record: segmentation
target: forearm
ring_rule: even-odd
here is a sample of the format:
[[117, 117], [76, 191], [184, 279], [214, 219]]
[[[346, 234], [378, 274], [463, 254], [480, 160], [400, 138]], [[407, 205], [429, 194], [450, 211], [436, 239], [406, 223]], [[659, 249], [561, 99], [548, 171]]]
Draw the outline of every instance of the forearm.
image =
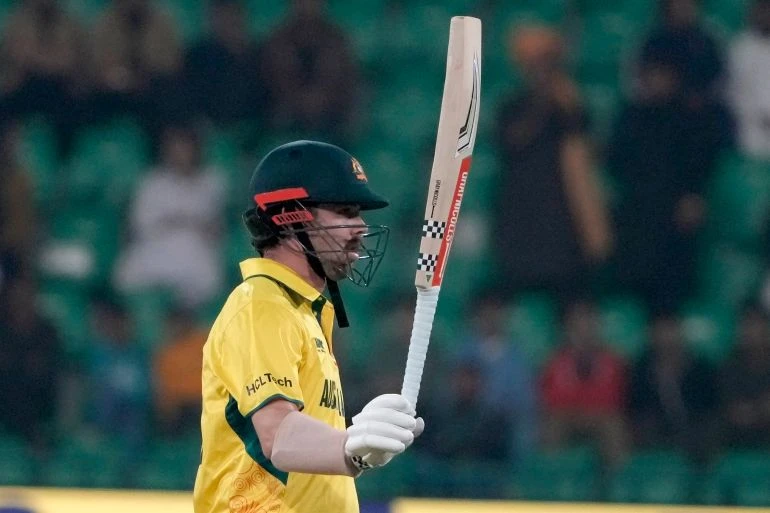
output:
[[[612, 237], [608, 214], [602, 193], [593, 170], [589, 151], [586, 142], [578, 137], [573, 137], [564, 143], [562, 150], [562, 161], [565, 185], [570, 209], [574, 215], [576, 226], [586, 247], [590, 253], [607, 253], [610, 249], [612, 242]], [[591, 256], [600, 256], [595, 254]]]
[[286, 415], [277, 429], [273, 443], [270, 458], [273, 464], [278, 468], [286, 472], [356, 476], [360, 473], [346, 455], [344, 447], [348, 436], [345, 431], [339, 430], [298, 411], [294, 411]]

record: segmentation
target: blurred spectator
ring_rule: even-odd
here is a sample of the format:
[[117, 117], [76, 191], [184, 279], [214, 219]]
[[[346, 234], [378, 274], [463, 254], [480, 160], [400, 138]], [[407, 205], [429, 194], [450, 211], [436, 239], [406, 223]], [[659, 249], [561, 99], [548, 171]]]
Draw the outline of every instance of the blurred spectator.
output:
[[680, 321], [674, 317], [657, 317], [652, 324], [648, 348], [633, 368], [630, 402], [631, 423], [636, 444], [642, 447], [664, 447], [685, 449], [694, 457], [700, 459], [708, 455], [714, 447], [716, 392], [714, 373], [710, 363], [696, 355], [687, 347], [682, 335]]
[[0, 119], [23, 116], [34, 113], [45, 114], [50, 120], [63, 121], [65, 115], [72, 83], [77, 77], [81, 35], [77, 26], [57, 0], [22, 0], [12, 12], [4, 26], [0, 40]]
[[264, 89], [259, 74], [259, 61], [257, 47], [248, 32], [246, 24], [247, 16], [241, 0], [209, 0], [209, 36], [189, 50], [185, 59], [185, 76], [190, 90], [194, 110], [207, 116], [218, 123], [229, 123], [243, 119], [255, 118], [265, 107]]
[[87, 355], [88, 369], [88, 380], [92, 396], [91, 419], [102, 435], [121, 438], [129, 451], [139, 449], [145, 440], [150, 403], [149, 394], [149, 366], [147, 356], [137, 342], [134, 331], [134, 322], [129, 312], [119, 299], [110, 294], [101, 294], [94, 298], [91, 308], [91, 338]]
[[180, 101], [178, 76], [183, 64], [182, 47], [173, 20], [156, 3], [149, 0], [113, 0], [97, 21], [90, 35], [89, 70], [95, 91], [91, 100], [87, 105], [84, 121], [99, 121], [119, 114], [133, 114], [147, 119], [154, 117], [165, 119], [180, 113], [173, 111]]
[[514, 458], [518, 458], [535, 449], [538, 437], [537, 430], [537, 409], [536, 386], [531, 368], [525, 356], [518, 348], [515, 340], [511, 340], [507, 330], [508, 310], [500, 298], [491, 294], [484, 294], [475, 301], [468, 328], [469, 332], [459, 352], [459, 361], [475, 363], [481, 371], [481, 392], [480, 397], [487, 407], [497, 410], [508, 419], [506, 423], [512, 430], [507, 434], [511, 448], [510, 454]]
[[551, 29], [526, 27], [514, 32], [509, 52], [522, 70], [526, 89], [502, 105], [498, 121], [498, 143], [503, 159], [503, 172], [492, 211], [500, 214], [494, 216], [500, 280], [508, 295], [522, 288], [546, 288], [568, 299], [584, 294], [589, 270], [606, 259], [611, 252], [613, 243], [608, 214], [595, 173], [586, 117], [577, 88], [565, 69], [565, 48], [561, 37]]
[[126, 292], [157, 288], [167, 288], [174, 292], [183, 306], [198, 307], [213, 299], [223, 288], [223, 272], [221, 268], [222, 228], [225, 189], [220, 176], [212, 169], [203, 167], [201, 141], [196, 130], [188, 126], [169, 126], [162, 135], [160, 164], [143, 178], [131, 208], [131, 235], [128, 245], [118, 259], [116, 270], [116, 282], [119, 289]]
[[37, 450], [45, 449], [51, 440], [52, 430], [51, 423], [55, 418], [58, 401], [57, 391], [63, 367], [61, 346], [56, 330], [43, 316], [38, 308], [36, 284], [31, 278], [20, 278], [9, 283], [0, 296], [0, 405], [0, 425], [12, 432], [27, 439]]
[[20, 124], [8, 121], [0, 126], [0, 292], [3, 288], [3, 283], [28, 274], [32, 271], [34, 247], [37, 226], [36, 221], [33, 184], [29, 175], [19, 162]]
[[564, 344], [548, 362], [542, 376], [543, 438], [546, 449], [554, 449], [576, 441], [596, 442], [605, 462], [610, 468], [621, 462], [627, 451], [627, 430], [623, 414], [627, 399], [627, 372], [624, 361], [609, 348], [600, 338], [597, 311], [591, 303], [580, 301], [569, 306], [564, 317]]
[[680, 78], [681, 86], [686, 103], [690, 104], [703, 102], [708, 98], [718, 96], [724, 71], [724, 66], [719, 46], [715, 40], [700, 23], [699, 16], [700, 0], [659, 0], [659, 25], [651, 33], [643, 46], [641, 58], [642, 63], [666, 61], [672, 65]]
[[696, 236], [703, 224], [706, 208], [703, 193], [720, 151], [730, 143], [731, 136], [728, 116], [718, 103], [703, 103], [694, 108], [688, 105], [684, 78], [677, 62], [668, 55], [651, 54], [645, 55], [641, 64], [639, 86], [635, 96], [621, 111], [611, 139], [607, 163], [619, 188], [619, 201], [617, 205], [618, 249], [618, 277], [622, 285], [643, 297], [654, 313], [674, 312], [692, 289], [695, 269]]
[[747, 16], [748, 27], [733, 40], [729, 55], [729, 80], [728, 97], [737, 122], [738, 140], [742, 151], [755, 157], [770, 159], [770, 91], [767, 86], [770, 82], [770, 0], [754, 0]]
[[177, 308], [169, 313], [166, 323], [165, 342], [155, 355], [153, 360], [153, 376], [155, 404], [157, 419], [163, 432], [173, 436], [181, 435], [200, 428], [201, 398], [202, 348], [207, 339], [208, 331], [198, 326], [191, 312]]
[[725, 442], [733, 446], [770, 448], [770, 321], [764, 311], [757, 307], [748, 307], [743, 311], [737, 331], [736, 344], [732, 356], [724, 365], [719, 389], [722, 395], [722, 407], [725, 420]]
[[297, 129], [321, 133], [328, 139], [338, 140], [350, 135], [355, 109], [361, 86], [358, 67], [346, 35], [325, 14], [326, 0], [292, 0], [289, 17], [266, 40], [261, 48], [261, 73], [266, 79], [269, 106], [273, 126], [280, 129]]
[[451, 371], [448, 382], [449, 394], [445, 395], [443, 401], [437, 400], [435, 396], [430, 396], [425, 409], [426, 424], [430, 426], [425, 432], [419, 444], [433, 455], [440, 457], [470, 460], [492, 460], [503, 461], [508, 458], [511, 446], [509, 434], [510, 430], [509, 417], [500, 409], [500, 405], [491, 405], [483, 399], [484, 391], [484, 372], [481, 366], [471, 361], [459, 361]]

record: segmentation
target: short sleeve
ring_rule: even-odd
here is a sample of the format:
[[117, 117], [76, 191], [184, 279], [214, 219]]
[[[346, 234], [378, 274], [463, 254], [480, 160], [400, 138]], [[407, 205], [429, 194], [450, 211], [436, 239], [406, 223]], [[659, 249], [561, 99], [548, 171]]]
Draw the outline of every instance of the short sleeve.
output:
[[255, 302], [239, 311], [226, 327], [219, 341], [217, 363], [214, 368], [230, 394], [236, 400], [241, 415], [248, 416], [275, 399], [283, 399], [294, 403], [301, 409], [305, 406], [299, 382], [299, 369], [303, 359], [304, 330], [296, 317], [281, 304], [269, 302]]

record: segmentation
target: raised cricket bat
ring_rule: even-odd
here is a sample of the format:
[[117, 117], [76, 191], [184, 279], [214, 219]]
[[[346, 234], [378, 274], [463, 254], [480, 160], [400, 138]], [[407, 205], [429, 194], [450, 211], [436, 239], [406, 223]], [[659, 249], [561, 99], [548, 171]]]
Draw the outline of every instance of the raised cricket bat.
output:
[[402, 390], [402, 394], [416, 407], [431, 332], [440, 289], [453, 239], [470, 168], [477, 130], [480, 104], [481, 52], [481, 22], [478, 18], [458, 16], [451, 18], [445, 80], [437, 136], [415, 278], [417, 301]]

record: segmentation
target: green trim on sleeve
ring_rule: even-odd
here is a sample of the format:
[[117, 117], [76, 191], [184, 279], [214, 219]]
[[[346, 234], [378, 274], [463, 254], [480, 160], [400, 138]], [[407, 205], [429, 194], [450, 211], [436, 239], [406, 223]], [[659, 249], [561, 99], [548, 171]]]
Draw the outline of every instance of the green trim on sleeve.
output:
[[[225, 417], [230, 427], [234, 431], [244, 444], [246, 452], [252, 459], [269, 473], [286, 485], [288, 480], [288, 473], [280, 470], [276, 468], [263, 452], [255, 429], [251, 421], [251, 413], [247, 416], [242, 416], [239, 410], [237, 402], [231, 395], [225, 409]], [[267, 400], [253, 411], [255, 411], [267, 403]]]
[[289, 398], [288, 396], [281, 394], [273, 394], [265, 399], [258, 405], [250, 411], [245, 416], [250, 417], [259, 410], [271, 402], [277, 399], [282, 399], [292, 403], [296, 405], [301, 412], [304, 408], [304, 402], [300, 400], [296, 399]]

